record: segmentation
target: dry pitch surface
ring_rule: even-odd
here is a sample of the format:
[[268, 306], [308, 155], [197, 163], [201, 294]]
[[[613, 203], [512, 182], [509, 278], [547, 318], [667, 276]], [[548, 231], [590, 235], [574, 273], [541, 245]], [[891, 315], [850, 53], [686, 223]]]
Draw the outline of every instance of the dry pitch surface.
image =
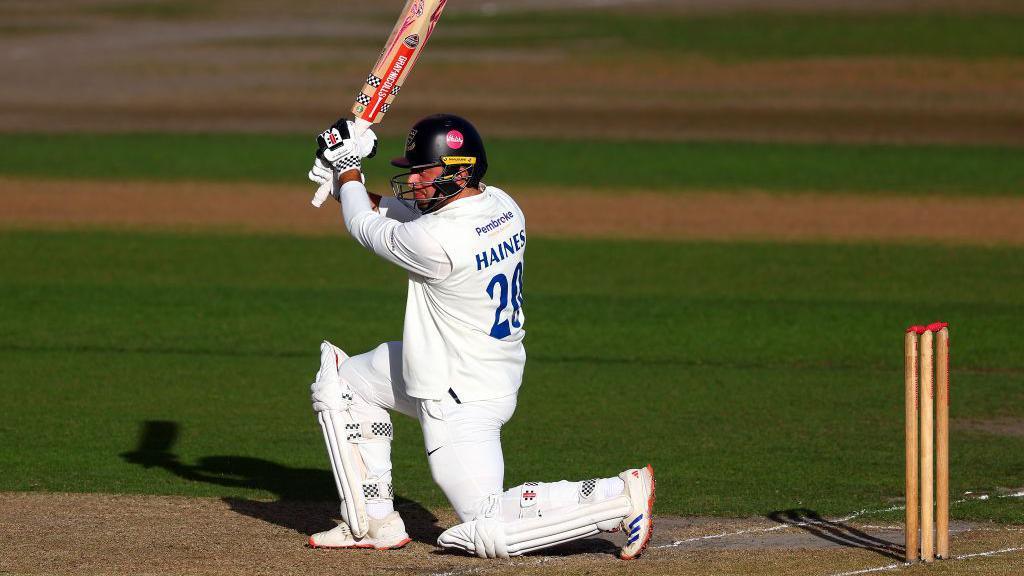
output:
[[630, 563], [617, 560], [618, 539], [591, 538], [550, 552], [510, 560], [488, 561], [441, 552], [433, 544], [442, 528], [454, 521], [450, 514], [404, 511], [414, 542], [399, 551], [315, 550], [304, 547], [307, 533], [329, 527], [336, 508], [329, 503], [269, 502], [201, 498], [20, 493], [0, 495], [0, 572], [19, 574], [187, 574], [207, 576], [346, 573], [351, 574], [591, 574], [782, 574], [835, 575], [874, 568], [910, 574], [1020, 574], [1024, 566], [1024, 527], [954, 523], [951, 543], [955, 557], [932, 567], [902, 565], [902, 535], [899, 526], [829, 521], [798, 510], [777, 521], [765, 519], [659, 518], [655, 536], [644, 558]]

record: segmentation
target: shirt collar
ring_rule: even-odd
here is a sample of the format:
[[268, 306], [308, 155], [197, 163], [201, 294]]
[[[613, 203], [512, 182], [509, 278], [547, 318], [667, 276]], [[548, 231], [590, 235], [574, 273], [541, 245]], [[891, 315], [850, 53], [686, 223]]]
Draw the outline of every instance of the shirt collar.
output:
[[486, 199], [490, 197], [490, 194], [486, 188], [480, 192], [480, 194], [458, 199], [451, 202], [433, 212], [433, 214], [437, 214], [449, 211], [455, 208], [466, 209], [470, 209], [480, 204]]

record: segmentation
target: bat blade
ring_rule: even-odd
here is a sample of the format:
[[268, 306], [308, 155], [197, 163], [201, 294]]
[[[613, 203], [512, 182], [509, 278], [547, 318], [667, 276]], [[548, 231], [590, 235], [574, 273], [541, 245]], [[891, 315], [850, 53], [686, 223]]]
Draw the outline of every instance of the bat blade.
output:
[[358, 124], [367, 126], [380, 122], [389, 109], [396, 96], [435, 27], [447, 0], [408, 0], [378, 60], [371, 71], [357, 97], [352, 110]]

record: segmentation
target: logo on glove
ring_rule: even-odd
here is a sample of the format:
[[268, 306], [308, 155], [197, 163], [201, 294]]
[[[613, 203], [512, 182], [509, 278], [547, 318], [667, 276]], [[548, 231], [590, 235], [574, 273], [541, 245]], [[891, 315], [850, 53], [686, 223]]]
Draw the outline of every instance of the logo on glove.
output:
[[340, 134], [336, 128], [331, 128], [331, 129], [324, 131], [321, 135], [324, 140], [328, 145], [332, 147], [337, 145], [341, 142], [341, 138]]

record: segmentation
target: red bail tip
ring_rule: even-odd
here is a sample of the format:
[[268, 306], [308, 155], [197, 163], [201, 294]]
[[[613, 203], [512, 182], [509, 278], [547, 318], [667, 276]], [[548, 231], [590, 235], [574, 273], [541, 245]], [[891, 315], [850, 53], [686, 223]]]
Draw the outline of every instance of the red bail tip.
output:
[[928, 331], [937, 332], [944, 328], [948, 328], [948, 323], [943, 322], [939, 321], [941, 322], [936, 322], [928, 325], [926, 328]]
[[920, 335], [927, 331], [927, 329], [925, 326], [915, 325], [906, 329], [907, 333], [913, 332]]

